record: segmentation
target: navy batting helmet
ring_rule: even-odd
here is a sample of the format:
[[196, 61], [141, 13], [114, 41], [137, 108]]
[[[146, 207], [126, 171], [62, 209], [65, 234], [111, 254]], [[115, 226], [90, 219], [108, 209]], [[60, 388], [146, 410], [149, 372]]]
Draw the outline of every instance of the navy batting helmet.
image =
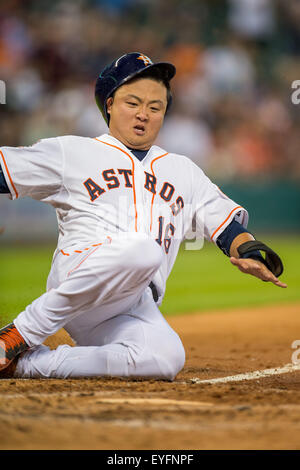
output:
[[[106, 104], [108, 98], [122, 85], [131, 79], [139, 75], [143, 72], [150, 69], [159, 69], [161, 80], [167, 83], [173, 78], [176, 72], [176, 69], [174, 65], [170, 63], [164, 62], [153, 63], [151, 59], [145, 55], [138, 52], [132, 52], [126, 54], [115, 60], [103, 70], [96, 80], [95, 94], [96, 102], [107, 124], [109, 124], [109, 117]], [[168, 97], [168, 103], [167, 110], [171, 102], [171, 95], [169, 92]]]

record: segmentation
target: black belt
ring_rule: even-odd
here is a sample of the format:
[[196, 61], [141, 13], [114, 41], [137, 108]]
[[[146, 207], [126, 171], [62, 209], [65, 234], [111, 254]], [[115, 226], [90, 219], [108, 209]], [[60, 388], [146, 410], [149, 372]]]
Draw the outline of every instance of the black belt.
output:
[[150, 289], [151, 288], [154, 301], [157, 302], [159, 298], [156, 286], [155, 286], [152, 281], [149, 285]]

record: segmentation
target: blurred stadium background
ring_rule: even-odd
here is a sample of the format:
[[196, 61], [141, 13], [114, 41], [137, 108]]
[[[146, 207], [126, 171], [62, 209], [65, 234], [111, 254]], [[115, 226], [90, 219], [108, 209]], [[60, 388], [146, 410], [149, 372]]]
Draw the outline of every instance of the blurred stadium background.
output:
[[[174, 105], [164, 124], [158, 143], [169, 150], [188, 155], [230, 196], [246, 206], [251, 213], [249, 229], [258, 230], [298, 232], [300, 228], [300, 146], [299, 131], [300, 105], [291, 103], [292, 82], [300, 78], [300, 2], [295, 0], [51, 0], [40, 2], [36, 0], [12, 0], [0, 3], [0, 79], [6, 83], [6, 105], [0, 105], [0, 146], [18, 146], [29, 145], [42, 138], [66, 134], [96, 136], [108, 130], [94, 102], [94, 85], [97, 75], [108, 62], [128, 51], [141, 51], [156, 60], [169, 60], [177, 66], [177, 75], [173, 83]], [[6, 197], [0, 196], [0, 231], [3, 226], [2, 242], [16, 240], [55, 240], [57, 232], [54, 210], [34, 201], [24, 199], [11, 204]]]
[[[177, 66], [177, 75], [173, 82], [174, 104], [161, 132], [158, 143], [168, 150], [188, 155], [231, 197], [246, 207], [250, 213], [250, 228], [255, 234], [268, 233], [275, 241], [271, 246], [281, 254], [286, 266], [285, 282], [289, 283], [289, 289], [285, 291], [240, 275], [213, 246], [200, 253], [186, 251], [179, 258], [170, 279], [164, 312], [176, 312], [262, 303], [299, 300], [300, 163], [300, 141], [299, 136], [300, 106], [292, 103], [292, 82], [300, 79], [300, 0], [43, 0], [12, 0], [0, 3], [0, 79], [6, 83], [6, 104], [0, 104], [0, 146], [28, 146], [39, 139], [58, 135], [71, 134], [94, 137], [108, 130], [94, 102], [94, 86], [97, 75], [107, 63], [129, 51], [141, 51], [153, 59], [171, 61]], [[1, 323], [12, 316], [44, 291], [46, 278], [57, 236], [55, 210], [29, 198], [13, 202], [0, 195], [1, 307]], [[32, 246], [22, 247], [29, 242]]]

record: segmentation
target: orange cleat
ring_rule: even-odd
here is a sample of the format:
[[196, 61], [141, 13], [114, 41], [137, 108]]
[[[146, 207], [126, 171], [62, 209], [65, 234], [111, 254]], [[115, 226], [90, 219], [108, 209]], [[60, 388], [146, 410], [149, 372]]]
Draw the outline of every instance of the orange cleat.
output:
[[7, 368], [18, 355], [28, 349], [29, 347], [22, 336], [18, 331], [13, 322], [0, 330], [0, 371]]

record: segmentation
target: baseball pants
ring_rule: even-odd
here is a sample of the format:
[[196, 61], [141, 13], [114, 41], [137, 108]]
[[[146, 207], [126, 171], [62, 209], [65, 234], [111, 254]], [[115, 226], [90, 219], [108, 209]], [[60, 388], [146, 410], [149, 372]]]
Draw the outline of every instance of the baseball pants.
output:
[[[47, 292], [30, 304], [14, 321], [17, 328], [31, 348], [20, 356], [15, 374], [16, 377], [51, 377], [60, 378], [106, 376], [162, 378], [172, 380], [183, 367], [185, 359], [184, 349], [178, 335], [173, 331], [160, 312], [153, 299], [149, 284], [162, 261], [162, 251], [158, 244], [144, 233], [128, 233], [101, 243], [92, 243], [89, 247], [78, 245], [69, 250], [55, 252], [47, 286]], [[77, 346], [60, 345], [56, 350], [51, 350], [42, 344], [44, 340], [64, 326]]]

